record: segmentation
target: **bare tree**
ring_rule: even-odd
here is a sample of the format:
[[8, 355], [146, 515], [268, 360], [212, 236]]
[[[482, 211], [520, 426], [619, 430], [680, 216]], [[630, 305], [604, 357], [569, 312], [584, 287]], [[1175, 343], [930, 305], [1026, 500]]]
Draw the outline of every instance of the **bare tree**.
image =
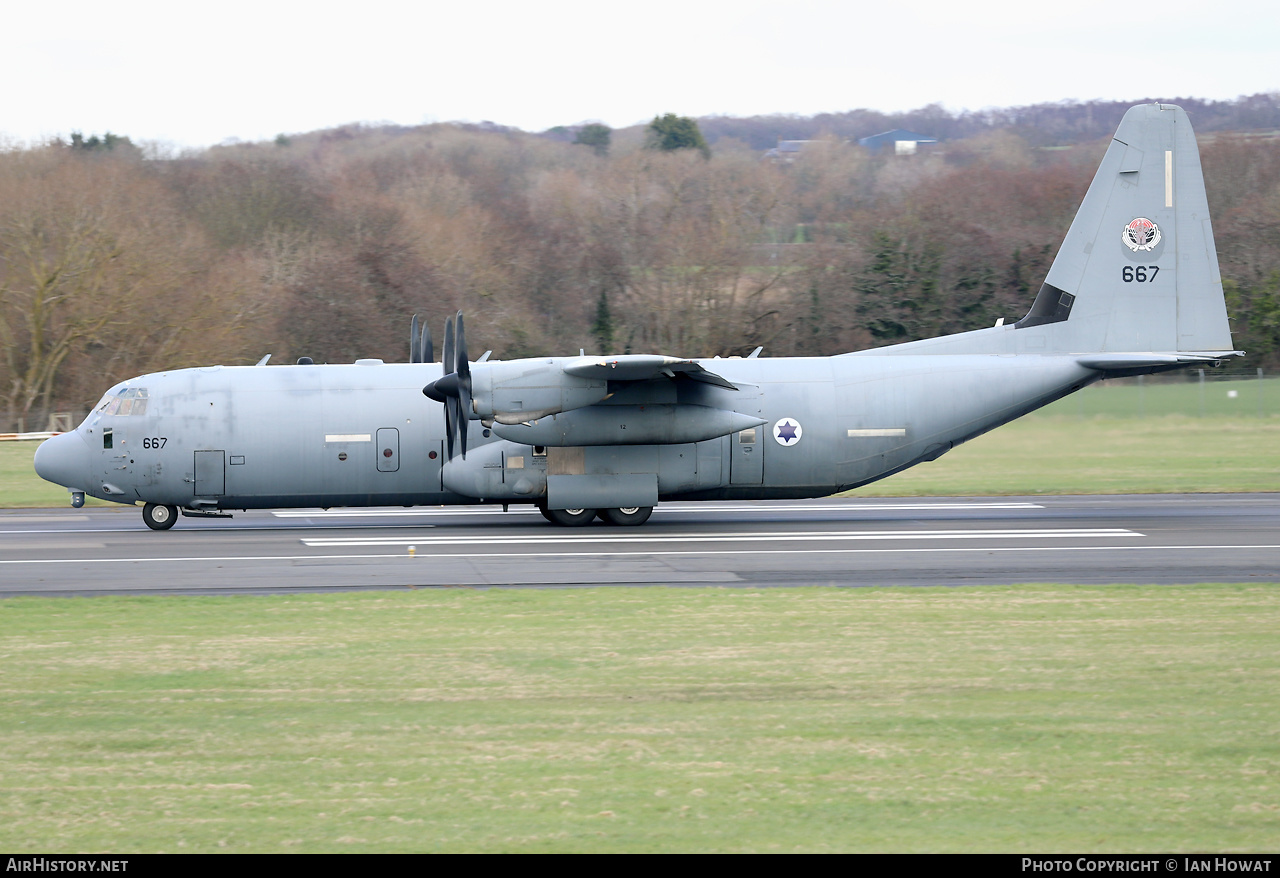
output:
[[0, 232], [0, 339], [4, 344], [7, 384], [5, 398], [7, 408], [18, 417], [27, 419], [34, 406], [46, 410], [61, 366], [76, 345], [96, 336], [119, 312], [107, 297], [109, 267], [123, 252], [107, 229], [104, 217], [89, 210], [79, 210], [67, 215], [28, 214], [9, 220]]

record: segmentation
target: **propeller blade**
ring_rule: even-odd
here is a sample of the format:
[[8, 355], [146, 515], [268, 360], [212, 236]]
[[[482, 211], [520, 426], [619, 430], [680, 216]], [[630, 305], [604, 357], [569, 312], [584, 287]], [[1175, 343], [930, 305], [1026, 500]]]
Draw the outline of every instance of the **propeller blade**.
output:
[[454, 330], [452, 317], [446, 319], [442, 352], [442, 374], [447, 374], [455, 371], [454, 356]]
[[459, 310], [456, 320], [456, 342], [455, 391], [460, 415], [458, 423], [461, 453], [464, 460], [466, 456], [468, 423], [472, 412], [472, 380], [466, 346], [463, 312]]
[[445, 428], [447, 455], [446, 460], [452, 460], [454, 455], [454, 427], [455, 419], [453, 414], [456, 403], [454, 399], [449, 398], [445, 400], [444, 408], [445, 416]]
[[451, 365], [453, 371], [457, 371], [459, 375], [465, 382], [469, 377], [469, 371], [463, 319], [463, 312], [459, 310], [456, 321], [456, 363]]
[[434, 353], [432, 335], [427, 321], [422, 321], [419, 345], [420, 361], [424, 363], [434, 363]]
[[416, 313], [412, 316], [409, 343], [409, 363], [416, 363], [422, 362], [421, 351], [421, 340], [419, 330], [419, 320]]

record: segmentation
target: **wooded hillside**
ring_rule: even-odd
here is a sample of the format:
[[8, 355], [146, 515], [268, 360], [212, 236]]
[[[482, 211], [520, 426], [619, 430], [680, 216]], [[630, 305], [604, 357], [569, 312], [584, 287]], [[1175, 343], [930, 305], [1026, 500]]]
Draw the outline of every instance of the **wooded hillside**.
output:
[[[916, 156], [873, 155], [839, 135], [817, 137], [789, 164], [764, 160], [743, 120], [700, 120], [712, 152], [647, 150], [634, 130], [588, 144], [559, 132], [532, 134], [489, 126], [350, 127], [163, 158], [149, 157], [123, 137], [90, 138], [0, 151], [0, 421], [21, 418], [38, 430], [44, 410], [84, 409], [116, 380], [147, 371], [208, 363], [244, 364], [270, 351], [276, 362], [406, 358], [409, 316], [417, 311], [439, 332], [447, 313], [466, 310], [470, 349], [503, 357], [610, 350], [697, 356], [741, 354], [763, 344], [766, 355], [826, 354], [984, 326], [1025, 314], [1115, 127], [1109, 105], [1071, 106], [1062, 117], [1030, 107], [971, 131], [965, 118], [899, 120], [944, 142]], [[1241, 100], [1234, 119], [1253, 111], [1267, 131], [1214, 132], [1194, 112], [1237, 345], [1251, 352], [1247, 365], [1276, 365], [1280, 356], [1280, 139], [1274, 138], [1276, 95]], [[838, 130], [817, 117], [769, 136], [799, 139]]]

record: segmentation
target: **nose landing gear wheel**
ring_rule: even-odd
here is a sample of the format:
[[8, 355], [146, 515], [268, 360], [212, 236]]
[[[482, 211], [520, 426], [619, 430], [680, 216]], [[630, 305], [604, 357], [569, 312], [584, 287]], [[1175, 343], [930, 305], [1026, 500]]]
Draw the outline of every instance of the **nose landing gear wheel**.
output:
[[177, 506], [146, 503], [143, 509], [143, 519], [149, 528], [156, 530], [166, 530], [172, 527], [176, 521], [178, 514]]
[[542, 514], [547, 520], [561, 526], [580, 526], [588, 524], [596, 515], [596, 509], [576, 509], [556, 510], [542, 508]]
[[619, 526], [637, 526], [646, 522], [652, 513], [654, 507], [625, 507], [599, 510], [598, 514], [602, 520], [608, 524]]

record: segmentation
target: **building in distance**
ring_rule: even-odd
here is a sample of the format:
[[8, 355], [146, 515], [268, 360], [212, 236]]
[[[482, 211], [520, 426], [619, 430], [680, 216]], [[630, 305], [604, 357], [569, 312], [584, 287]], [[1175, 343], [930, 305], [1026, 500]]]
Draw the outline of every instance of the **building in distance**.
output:
[[879, 153], [881, 149], [891, 146], [895, 155], [915, 155], [920, 144], [931, 144], [938, 143], [937, 139], [903, 129], [895, 129], [859, 139], [857, 143], [873, 152]]

